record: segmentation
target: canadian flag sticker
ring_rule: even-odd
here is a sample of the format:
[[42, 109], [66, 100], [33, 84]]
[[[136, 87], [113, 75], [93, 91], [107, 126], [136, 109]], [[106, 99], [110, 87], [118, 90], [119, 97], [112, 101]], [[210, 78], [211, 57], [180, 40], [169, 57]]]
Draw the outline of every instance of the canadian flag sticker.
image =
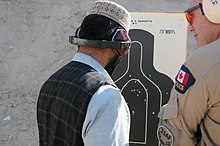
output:
[[181, 84], [186, 85], [188, 81], [189, 77], [189, 73], [184, 72], [186, 71], [180, 70], [177, 77], [177, 82], [178, 80]]
[[176, 77], [175, 89], [178, 91], [183, 94], [186, 92], [189, 87], [195, 83], [195, 79], [190, 71], [186, 66], [182, 65], [182, 66], [178, 73]]

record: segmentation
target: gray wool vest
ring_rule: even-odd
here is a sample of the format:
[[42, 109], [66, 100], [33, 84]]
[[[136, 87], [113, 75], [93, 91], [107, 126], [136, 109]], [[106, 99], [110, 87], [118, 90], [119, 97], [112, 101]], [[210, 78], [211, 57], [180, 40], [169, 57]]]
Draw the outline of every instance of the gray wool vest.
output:
[[38, 100], [37, 107], [37, 117], [39, 132], [39, 138], [40, 146], [84, 146], [83, 141], [81, 136], [83, 123], [85, 119], [86, 114], [88, 105], [93, 95], [98, 89], [101, 85], [109, 84], [106, 79], [99, 73], [91, 67], [85, 64], [76, 61], [72, 61], [52, 75], [44, 84], [41, 89]]

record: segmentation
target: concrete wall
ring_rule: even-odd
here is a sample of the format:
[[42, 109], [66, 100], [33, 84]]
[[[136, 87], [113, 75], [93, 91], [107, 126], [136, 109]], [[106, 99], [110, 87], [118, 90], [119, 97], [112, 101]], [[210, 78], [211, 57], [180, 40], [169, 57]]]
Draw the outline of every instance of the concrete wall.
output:
[[[44, 81], [54, 72], [71, 60], [76, 51], [76, 47], [71, 46], [68, 41], [68, 36], [74, 33], [75, 29], [79, 25], [86, 13], [86, 9], [95, 0], [10, 0], [0, 0], [0, 132], [0, 145], [33, 146], [38, 145], [38, 135], [35, 111], [36, 113], [36, 101], [39, 90]], [[122, 5], [132, 12], [182, 12], [188, 7], [188, 1], [178, 0], [114, 0]], [[189, 36], [189, 50], [186, 52], [189, 54], [195, 49], [194, 45], [195, 43], [190, 34]]]

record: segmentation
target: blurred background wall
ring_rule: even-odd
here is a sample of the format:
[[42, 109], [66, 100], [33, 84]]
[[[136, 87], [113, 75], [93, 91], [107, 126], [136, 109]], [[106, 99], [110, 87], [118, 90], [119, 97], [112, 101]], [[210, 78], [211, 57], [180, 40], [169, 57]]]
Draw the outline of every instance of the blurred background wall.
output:
[[[36, 113], [36, 102], [39, 90], [44, 81], [53, 73], [65, 64], [71, 60], [76, 51], [76, 47], [71, 45], [68, 41], [68, 36], [73, 34], [85, 15], [87, 9], [94, 0], [10, 0], [0, 0], [0, 132], [0, 145], [33, 146], [38, 146], [38, 135], [35, 111]], [[112, 0], [122, 5], [131, 12], [182, 12], [188, 7], [188, 1], [180, 0]], [[195, 42], [189, 33], [188, 43], [188, 47], [186, 51], [186, 57], [196, 49]]]

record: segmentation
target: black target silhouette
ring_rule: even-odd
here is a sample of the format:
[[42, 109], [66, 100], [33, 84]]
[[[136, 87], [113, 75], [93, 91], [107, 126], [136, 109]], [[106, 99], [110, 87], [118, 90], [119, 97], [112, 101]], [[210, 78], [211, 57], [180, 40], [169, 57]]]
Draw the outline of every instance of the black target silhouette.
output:
[[173, 81], [167, 75], [160, 73], [155, 69], [153, 65], [154, 47], [154, 36], [150, 33], [144, 30], [138, 29], [132, 29], [129, 33], [131, 38], [133, 42], [132, 46], [128, 54], [123, 58], [118, 66], [115, 71], [112, 77], [118, 87], [120, 88], [125, 99], [128, 104], [131, 114], [130, 144], [130, 146], [155, 146], [159, 145], [156, 134], [157, 129], [157, 125], [159, 121], [157, 117], [160, 107], [168, 101], [171, 89], [173, 85]]

